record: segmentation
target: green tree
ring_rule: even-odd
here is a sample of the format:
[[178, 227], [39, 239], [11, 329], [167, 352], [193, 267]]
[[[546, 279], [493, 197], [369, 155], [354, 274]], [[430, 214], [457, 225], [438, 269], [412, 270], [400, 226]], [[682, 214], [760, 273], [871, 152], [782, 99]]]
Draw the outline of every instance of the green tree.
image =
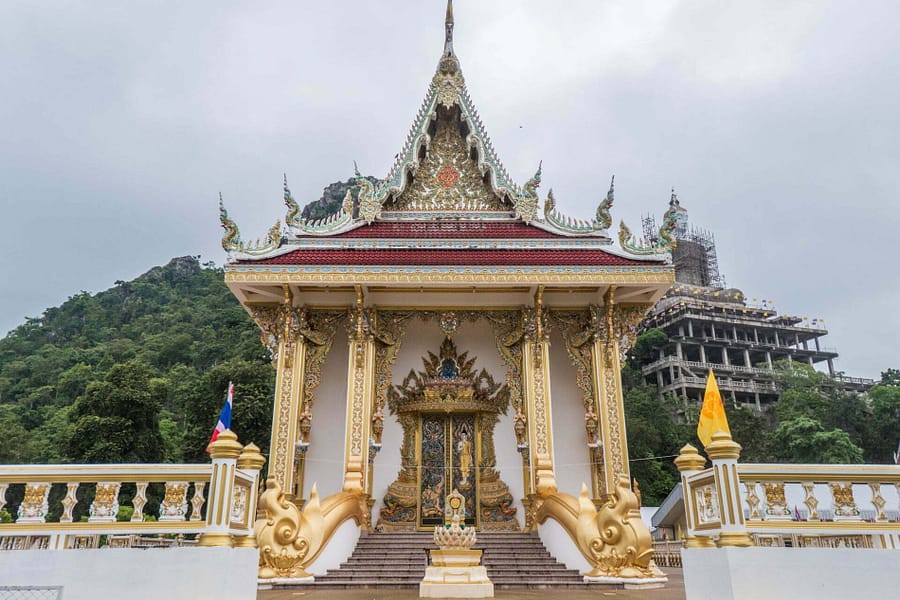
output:
[[113, 366], [103, 382], [90, 383], [83, 395], [76, 401], [70, 416], [73, 426], [66, 453], [67, 458], [75, 462], [93, 463], [114, 462], [126, 462], [149, 463], [162, 461], [163, 455], [163, 442], [159, 424], [159, 412], [165, 389], [159, 380], [153, 380], [150, 366], [138, 359]]
[[871, 418], [872, 433], [867, 455], [869, 461], [879, 463], [892, 463], [894, 459], [893, 453], [897, 451], [900, 443], [900, 384], [886, 384], [882, 383], [871, 388], [868, 393], [871, 406], [872, 420]]
[[[690, 438], [688, 427], [676, 422], [670, 405], [660, 399], [655, 386], [639, 384], [626, 387], [623, 395], [631, 474], [640, 484], [644, 505], [658, 505], [680, 479], [673, 462], [673, 457]], [[634, 369], [627, 367], [623, 371], [623, 379], [632, 382], [640, 378]]]
[[854, 464], [863, 462], [863, 450], [853, 443], [847, 432], [839, 429], [826, 430], [820, 422], [804, 415], [781, 422], [769, 438], [770, 449], [773, 459], [780, 462], [821, 464]]

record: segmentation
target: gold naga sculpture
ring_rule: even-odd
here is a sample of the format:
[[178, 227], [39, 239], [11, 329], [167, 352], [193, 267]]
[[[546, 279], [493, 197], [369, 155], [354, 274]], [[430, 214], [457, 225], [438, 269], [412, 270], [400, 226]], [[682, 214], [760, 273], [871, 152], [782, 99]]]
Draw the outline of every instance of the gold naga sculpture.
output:
[[580, 496], [576, 498], [568, 494], [556, 492], [539, 499], [535, 515], [538, 522], [542, 524], [549, 518], [556, 520], [568, 533], [592, 568], [584, 576], [636, 579], [666, 577], [651, 561], [653, 555], [652, 542], [649, 531], [641, 520], [637, 497], [632, 490], [628, 476], [621, 475], [615, 490], [604, 505], [598, 510], [588, 494], [587, 486], [583, 483]]
[[266, 517], [257, 520], [254, 527], [260, 552], [259, 567], [259, 577], [263, 579], [279, 578], [306, 579], [312, 577], [306, 570], [320, 554], [342, 522], [352, 518], [359, 525], [364, 522], [367, 509], [364, 496], [347, 492], [341, 492], [331, 495], [320, 501], [316, 485], [312, 487], [309, 499], [301, 510], [285, 497], [284, 491], [274, 478], [270, 477], [266, 482], [266, 488], [259, 500], [259, 507], [265, 511]]

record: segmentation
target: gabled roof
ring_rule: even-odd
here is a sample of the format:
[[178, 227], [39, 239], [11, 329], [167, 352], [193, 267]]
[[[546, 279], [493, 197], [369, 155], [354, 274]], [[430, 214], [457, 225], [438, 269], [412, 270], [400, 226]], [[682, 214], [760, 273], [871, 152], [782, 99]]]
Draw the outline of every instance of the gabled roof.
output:
[[[276, 223], [265, 240], [255, 246], [242, 243], [237, 228], [221, 205], [221, 220], [226, 233], [222, 243], [233, 262], [281, 264], [291, 256], [292, 265], [303, 256], [319, 261], [325, 252], [336, 261], [338, 248], [364, 250], [388, 265], [399, 258], [387, 258], [385, 241], [399, 240], [391, 250], [393, 257], [404, 247], [411, 251], [401, 256], [440, 265], [452, 257], [489, 265], [491, 252], [504, 251], [493, 260], [508, 260], [510, 264], [540, 264], [549, 251], [564, 251], [571, 264], [667, 264], [671, 262], [669, 248], [622, 241], [622, 250], [614, 249], [608, 231], [612, 221], [613, 185], [599, 204], [595, 218], [589, 221], [568, 218], [558, 210], [551, 190], [544, 204], [543, 217], [538, 215], [541, 166], [523, 186], [516, 183], [500, 161], [469, 94], [453, 44], [454, 22], [452, 0], [448, 0], [443, 50], [437, 68], [401, 151], [384, 179], [375, 180], [356, 173], [359, 193], [355, 203], [349, 191], [340, 209], [330, 217], [312, 222], [305, 220], [285, 181], [286, 230]], [[498, 243], [466, 245], [479, 254], [460, 254], [461, 239], [494, 239]], [[424, 249], [421, 238], [430, 238], [430, 248], [443, 250], [442, 258], [415, 254]], [[576, 258], [575, 251], [601, 253], [605, 258]], [[352, 252], [340, 254], [342, 260], [363, 259]], [[419, 236], [410, 233], [416, 227], [431, 233]], [[371, 241], [381, 239], [381, 247]]]

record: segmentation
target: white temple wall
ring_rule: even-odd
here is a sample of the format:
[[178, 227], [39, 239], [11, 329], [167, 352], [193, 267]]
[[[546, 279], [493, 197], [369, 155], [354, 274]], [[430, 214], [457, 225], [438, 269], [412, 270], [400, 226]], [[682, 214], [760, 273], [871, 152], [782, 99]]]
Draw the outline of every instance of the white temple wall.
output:
[[558, 332], [554, 331], [551, 335], [550, 354], [552, 428], [555, 471], [559, 490], [577, 497], [583, 483], [592, 486], [584, 418], [585, 411], [581, 392], [576, 383], [577, 372], [567, 353], [564, 342]]
[[[411, 370], [419, 371], [423, 369], [422, 358], [429, 351], [438, 354], [445, 336], [436, 322], [424, 322], [413, 318], [408, 324], [397, 359], [393, 368], [392, 382], [398, 385]], [[520, 526], [523, 522], [524, 509], [521, 502], [524, 494], [520, 456], [517, 452], [512, 418], [513, 412], [510, 407], [506, 415], [501, 415], [495, 430], [494, 438], [497, 466], [501, 479], [507, 484], [514, 499]], [[475, 365], [478, 369], [485, 368], [497, 382], [506, 382], [506, 369], [497, 351], [493, 329], [487, 321], [482, 320], [475, 323], [463, 322], [452, 338], [459, 352], [469, 351], [469, 357], [478, 357]], [[400, 448], [402, 440], [402, 429], [395, 416], [385, 409], [385, 425], [382, 448], [375, 460], [373, 470], [373, 494], [376, 500], [373, 512], [373, 523], [377, 521], [388, 486], [396, 479], [400, 465]]]
[[320, 498], [339, 492], [343, 484], [343, 471], [348, 368], [348, 337], [343, 327], [338, 327], [332, 347], [322, 367], [321, 383], [314, 391], [315, 400], [312, 410], [312, 427], [306, 461], [304, 483], [304, 497], [308, 498], [313, 484], [316, 483]]

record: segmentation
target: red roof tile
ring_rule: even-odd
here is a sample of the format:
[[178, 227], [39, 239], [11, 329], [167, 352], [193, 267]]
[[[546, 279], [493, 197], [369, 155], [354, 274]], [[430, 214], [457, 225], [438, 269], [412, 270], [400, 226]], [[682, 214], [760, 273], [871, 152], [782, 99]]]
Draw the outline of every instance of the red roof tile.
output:
[[552, 249], [546, 250], [520, 249], [331, 249], [298, 249], [280, 256], [256, 261], [239, 261], [239, 263], [259, 265], [374, 265], [397, 266], [405, 265], [420, 266], [654, 266], [652, 262], [632, 260], [599, 250], [573, 249]]

